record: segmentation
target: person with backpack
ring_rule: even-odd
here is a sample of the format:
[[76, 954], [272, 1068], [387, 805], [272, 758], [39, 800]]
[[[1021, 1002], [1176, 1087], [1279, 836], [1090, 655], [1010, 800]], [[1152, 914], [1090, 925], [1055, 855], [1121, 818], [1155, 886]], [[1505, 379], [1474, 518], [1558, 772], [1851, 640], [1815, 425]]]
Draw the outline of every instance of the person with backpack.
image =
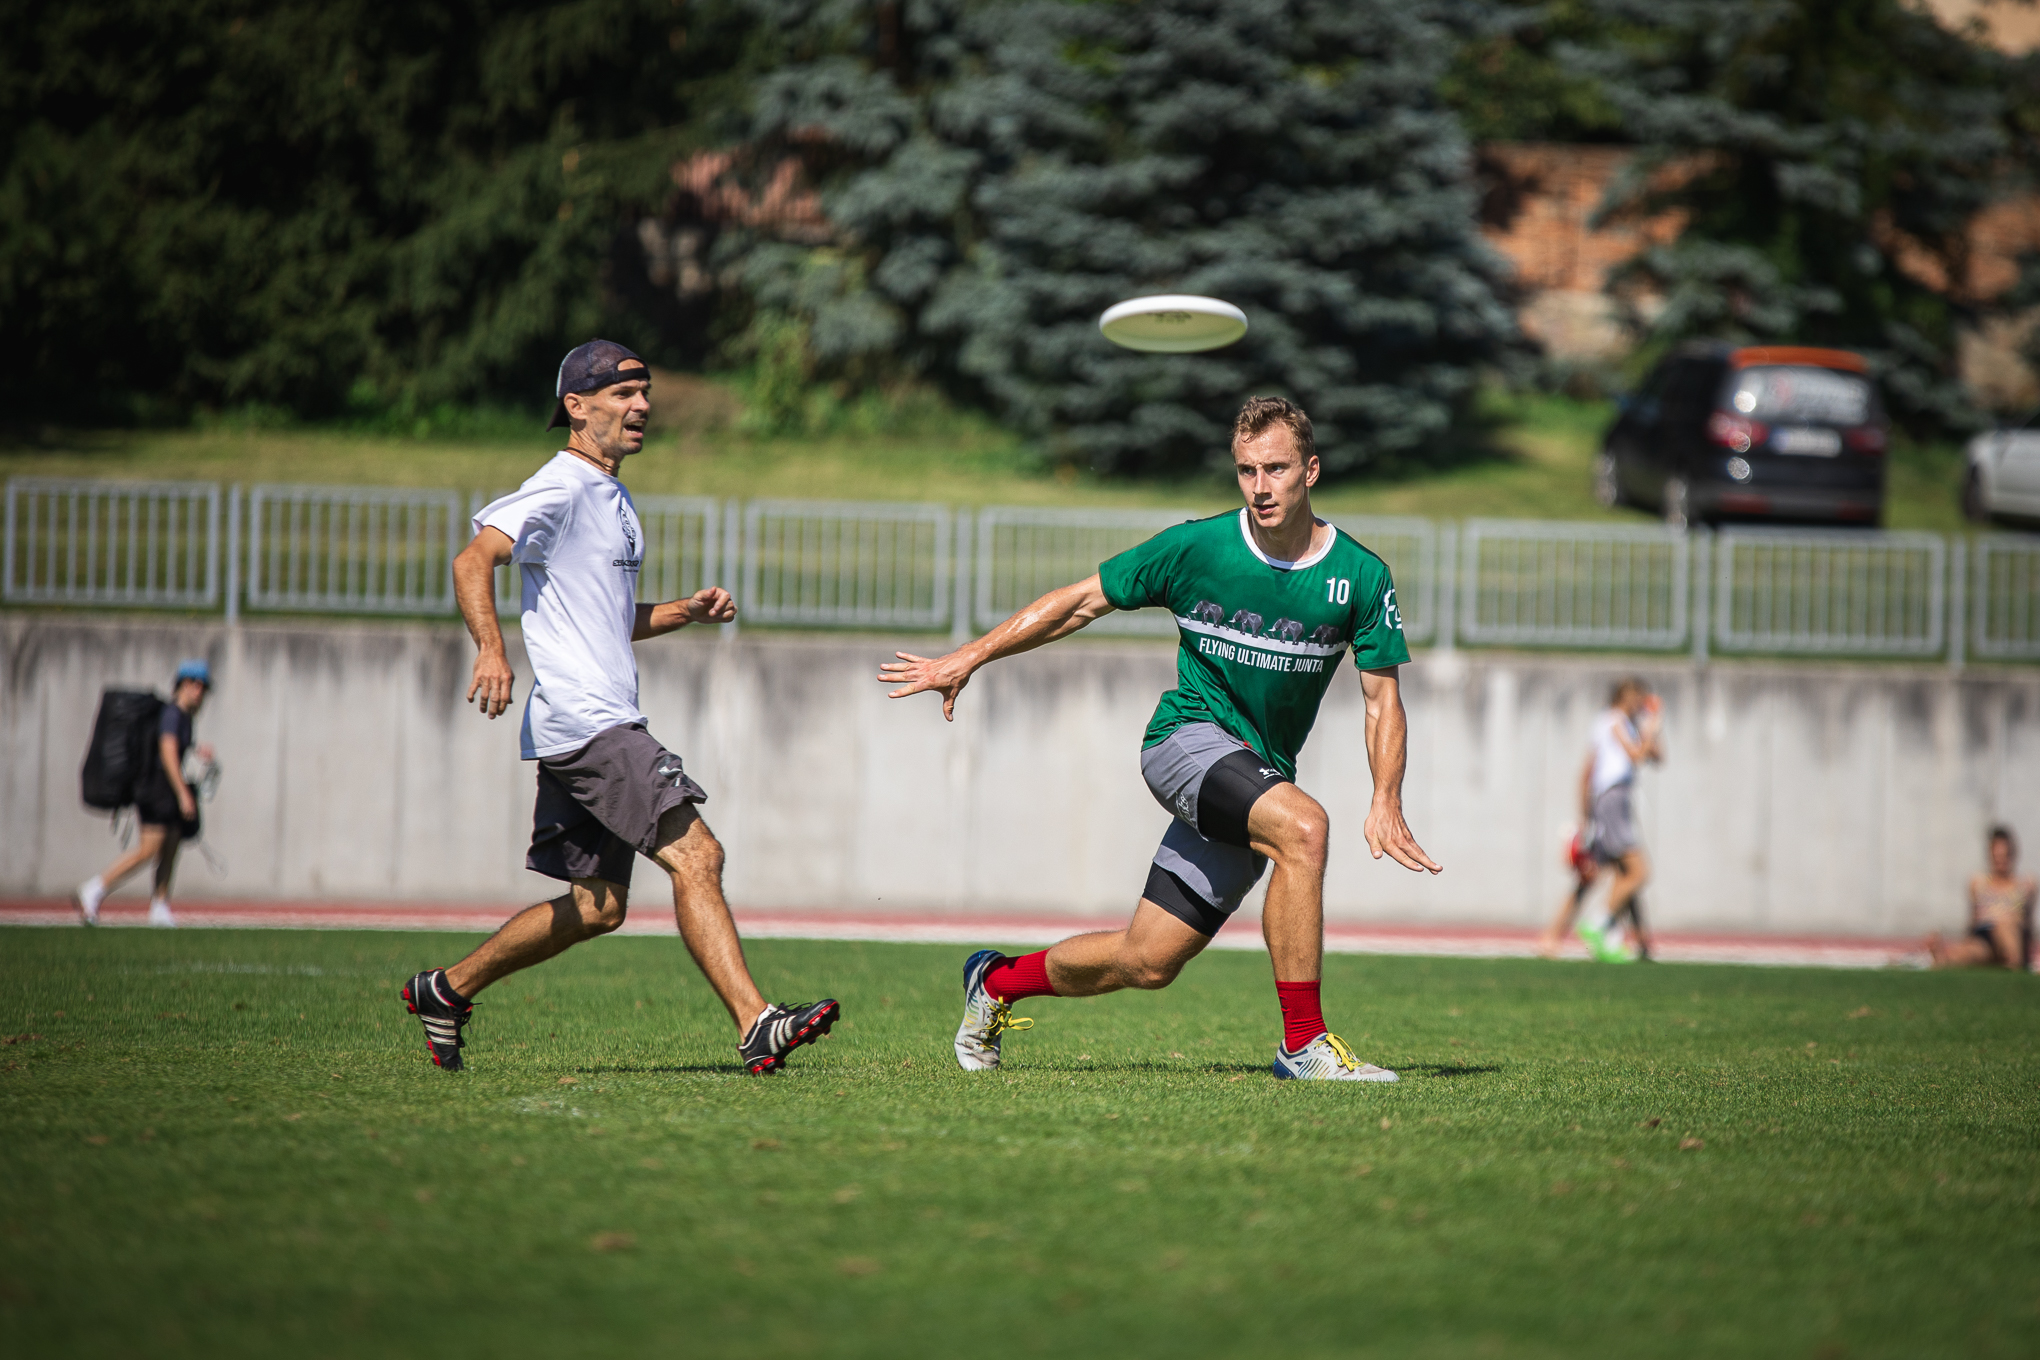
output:
[[[198, 796], [183, 775], [184, 759], [193, 744], [194, 717], [204, 702], [212, 684], [208, 663], [194, 659], [181, 663], [174, 676], [171, 701], [162, 704], [137, 766], [131, 794], [141, 830], [136, 845], [78, 888], [73, 897], [84, 925], [97, 925], [102, 900], [144, 864], [155, 859], [155, 873], [149, 913], [150, 925], [172, 928], [176, 923], [170, 904], [171, 882], [182, 842], [196, 838], [200, 831]], [[201, 760], [212, 761], [213, 750], [202, 743], [197, 748]]]

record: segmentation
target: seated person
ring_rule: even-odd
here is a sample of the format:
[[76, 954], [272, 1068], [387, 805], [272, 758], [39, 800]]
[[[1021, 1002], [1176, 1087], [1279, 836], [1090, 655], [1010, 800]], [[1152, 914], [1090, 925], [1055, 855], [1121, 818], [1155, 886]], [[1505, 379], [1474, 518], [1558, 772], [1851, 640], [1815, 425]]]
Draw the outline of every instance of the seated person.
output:
[[1992, 827], [1988, 842], [1989, 872], [1973, 876], [1969, 883], [1970, 927], [1967, 936], [1946, 943], [1938, 933], [1929, 937], [1928, 948], [1936, 968], [2001, 966], [2025, 971], [2030, 965], [2030, 936], [2036, 893], [2036, 879], [2016, 876], [2017, 843], [2009, 826]]

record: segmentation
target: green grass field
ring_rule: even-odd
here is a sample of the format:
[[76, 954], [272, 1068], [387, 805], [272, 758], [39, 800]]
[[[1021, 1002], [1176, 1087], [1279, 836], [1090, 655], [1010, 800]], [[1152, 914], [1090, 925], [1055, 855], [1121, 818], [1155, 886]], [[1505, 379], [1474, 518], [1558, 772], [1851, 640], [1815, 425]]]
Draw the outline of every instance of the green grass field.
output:
[[1397, 1087], [1276, 1084], [1265, 1070], [1278, 1028], [1262, 956], [1212, 954], [1166, 993], [1030, 1004], [1039, 1027], [1010, 1039], [1008, 1071], [965, 1075], [949, 1057], [961, 948], [763, 941], [750, 950], [768, 995], [840, 995], [846, 1021], [776, 1080], [741, 1075], [721, 1013], [675, 939], [621, 936], [590, 945], [486, 993], [463, 1076], [432, 1069], [395, 990], [414, 967], [454, 957], [469, 940], [413, 934], [12, 930], [0, 977], [0, 1352], [10, 1356], [491, 1355], [872, 1356], [2026, 1356], [2040, 1321], [2040, 1059], [2032, 978], [1335, 957], [1328, 964], [1328, 1012], [1363, 1054], [1404, 1071]]
[[[1237, 503], [1237, 491], [1224, 478], [1108, 479], [1072, 467], [1042, 467], [1014, 435], [977, 416], [936, 408], [903, 417], [892, 430], [847, 428], [826, 435], [767, 438], [744, 433], [734, 393], [714, 383], [676, 377], [660, 385], [653, 437], [625, 474], [637, 493], [933, 501], [969, 505], [1157, 506], [1215, 510]], [[527, 430], [498, 416], [463, 436], [253, 428], [228, 422], [199, 430], [51, 432], [37, 443], [0, 447], [0, 474], [451, 487], [491, 492], [515, 486], [560, 445], [531, 419]], [[1326, 513], [1523, 517], [1644, 522], [1642, 511], [1603, 509], [1591, 496], [1591, 460], [1613, 415], [1612, 403], [1490, 392], [1482, 402], [1479, 427], [1442, 470], [1338, 479], [1314, 499]], [[1961, 454], [1951, 447], [1902, 445], [1893, 454], [1887, 523], [1892, 527], [1960, 531]]]

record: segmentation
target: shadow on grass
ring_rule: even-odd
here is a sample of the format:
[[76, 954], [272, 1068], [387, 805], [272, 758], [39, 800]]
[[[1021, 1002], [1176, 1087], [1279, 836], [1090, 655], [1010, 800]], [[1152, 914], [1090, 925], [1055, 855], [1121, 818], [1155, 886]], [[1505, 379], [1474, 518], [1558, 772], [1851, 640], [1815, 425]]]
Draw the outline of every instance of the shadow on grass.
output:
[[1422, 1074], [1432, 1078], [1452, 1078], [1489, 1075], [1503, 1070], [1497, 1065], [1408, 1064], [1394, 1067], [1399, 1074]]

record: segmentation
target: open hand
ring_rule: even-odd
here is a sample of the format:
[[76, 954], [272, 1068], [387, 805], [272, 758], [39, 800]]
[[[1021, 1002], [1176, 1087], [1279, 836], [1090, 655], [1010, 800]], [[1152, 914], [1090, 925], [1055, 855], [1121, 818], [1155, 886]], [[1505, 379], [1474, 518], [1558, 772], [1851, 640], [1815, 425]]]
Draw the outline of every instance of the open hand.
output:
[[896, 652], [896, 661], [883, 663], [877, 679], [881, 682], [901, 685], [889, 693], [890, 698], [906, 697], [924, 691], [934, 691], [943, 695], [943, 712], [945, 720], [952, 721], [956, 698], [968, 682], [971, 669], [952, 655], [931, 659], [903, 652]]
[[732, 596], [727, 590], [721, 587], [704, 587], [688, 599], [685, 604], [689, 620], [696, 623], [727, 623], [735, 620], [738, 612]]
[[469, 703], [475, 702], [478, 693], [481, 697], [480, 711], [492, 720], [508, 709], [512, 701], [514, 686], [514, 674], [506, 658], [500, 653], [478, 653], [474, 664], [473, 679], [467, 697]]
[[1406, 824], [1399, 804], [1377, 799], [1371, 806], [1364, 825], [1364, 833], [1372, 856], [1378, 860], [1385, 854], [1410, 870], [1419, 872], [1427, 870], [1433, 874], [1441, 872], [1443, 867], [1430, 859], [1415, 840]]

